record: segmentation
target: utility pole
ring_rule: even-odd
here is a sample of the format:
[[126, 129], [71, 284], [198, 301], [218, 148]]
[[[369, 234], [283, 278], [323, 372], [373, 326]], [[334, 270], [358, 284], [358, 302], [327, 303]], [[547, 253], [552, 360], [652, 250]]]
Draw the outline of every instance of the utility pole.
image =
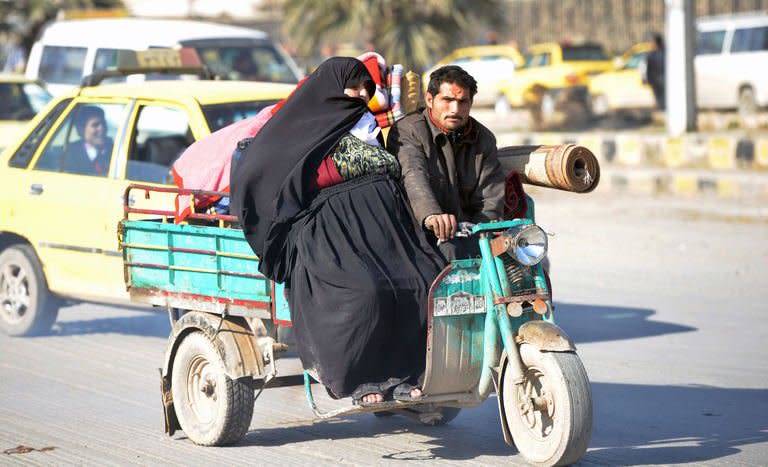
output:
[[694, 56], [695, 31], [694, 26], [694, 0], [665, 0], [666, 6], [666, 39], [665, 65], [666, 125], [667, 131], [670, 136], [679, 136], [686, 132], [696, 131], [696, 111], [695, 78], [693, 62]]

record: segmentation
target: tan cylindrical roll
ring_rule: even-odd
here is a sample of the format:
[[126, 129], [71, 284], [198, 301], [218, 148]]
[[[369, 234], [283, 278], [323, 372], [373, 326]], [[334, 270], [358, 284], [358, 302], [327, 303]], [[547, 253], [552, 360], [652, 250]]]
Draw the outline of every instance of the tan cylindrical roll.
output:
[[584, 193], [594, 190], [598, 186], [600, 175], [600, 168], [597, 159], [591, 151], [585, 147], [571, 144], [545, 146], [510, 146], [497, 149], [499, 160], [505, 171], [516, 171], [521, 175], [524, 183], [575, 192]]
[[405, 75], [403, 79], [405, 85], [401, 89], [401, 104], [405, 113], [410, 113], [417, 109], [419, 103], [421, 84], [420, 75], [414, 72], [409, 70]]

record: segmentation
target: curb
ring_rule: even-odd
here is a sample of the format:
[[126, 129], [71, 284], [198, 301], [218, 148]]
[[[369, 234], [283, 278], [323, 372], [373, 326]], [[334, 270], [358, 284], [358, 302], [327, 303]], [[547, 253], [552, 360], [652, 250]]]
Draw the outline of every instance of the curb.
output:
[[702, 170], [684, 170], [643, 168], [629, 169], [606, 168], [602, 172], [602, 176], [598, 191], [611, 191], [650, 195], [663, 194], [669, 194], [687, 197], [700, 196], [715, 196], [720, 198], [735, 199], [749, 198], [753, 200], [758, 199], [768, 200], [768, 174], [735, 172], [721, 172]]

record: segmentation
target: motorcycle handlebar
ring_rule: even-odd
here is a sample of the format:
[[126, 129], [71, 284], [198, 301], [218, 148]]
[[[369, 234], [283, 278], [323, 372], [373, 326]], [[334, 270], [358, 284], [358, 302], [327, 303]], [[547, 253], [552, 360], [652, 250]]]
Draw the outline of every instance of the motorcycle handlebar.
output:
[[[457, 231], [454, 237], [469, 238], [472, 234], [472, 229], [475, 224], [468, 222], [459, 222], [457, 227]], [[442, 243], [439, 239], [437, 242], [438, 247]]]

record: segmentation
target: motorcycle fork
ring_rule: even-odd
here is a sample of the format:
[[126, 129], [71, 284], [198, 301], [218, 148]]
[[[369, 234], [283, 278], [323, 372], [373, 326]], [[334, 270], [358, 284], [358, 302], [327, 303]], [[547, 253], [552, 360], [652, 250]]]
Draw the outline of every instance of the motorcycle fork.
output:
[[507, 370], [515, 384], [521, 384], [524, 377], [525, 369], [520, 356], [519, 349], [515, 341], [511, 321], [507, 313], [505, 303], [497, 303], [496, 299], [511, 294], [511, 289], [504, 270], [503, 262], [492, 254], [488, 234], [482, 233], [479, 239], [479, 243], [484, 271], [490, 289], [487, 293], [487, 313], [485, 327], [485, 342], [483, 358], [483, 369], [480, 381], [479, 388], [480, 394], [488, 394], [494, 382], [492, 371], [498, 364], [498, 335], [507, 354], [509, 368]]

